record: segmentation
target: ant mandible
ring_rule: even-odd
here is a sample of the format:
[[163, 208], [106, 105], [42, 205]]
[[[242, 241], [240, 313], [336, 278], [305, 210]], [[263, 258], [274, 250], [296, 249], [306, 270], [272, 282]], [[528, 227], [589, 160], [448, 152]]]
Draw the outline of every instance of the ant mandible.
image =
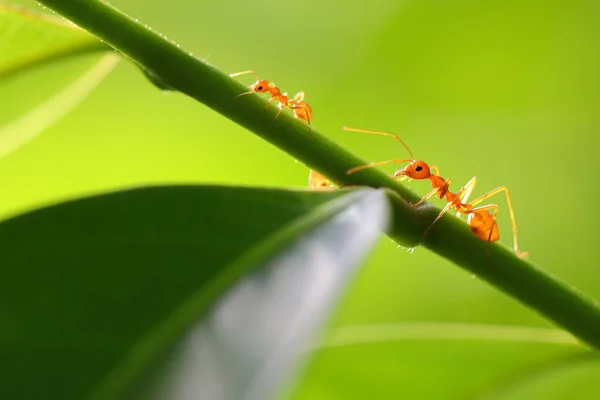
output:
[[[416, 160], [411, 150], [397, 134], [346, 127], [342, 127], [345, 130], [366, 133], [391, 137], [400, 142], [409, 153], [411, 159], [399, 159], [383, 161], [355, 167], [347, 171], [347, 175], [372, 167], [395, 163], [410, 162], [402, 169], [397, 170], [394, 174], [394, 178], [403, 177], [418, 180], [430, 179], [433, 189], [418, 202], [410, 205], [417, 207], [434, 195], [443, 200], [445, 196], [446, 205], [429, 227], [424, 231], [425, 237], [434, 224], [448, 211], [455, 206], [458, 215], [462, 214], [468, 215], [468, 223], [472, 232], [479, 238], [488, 242], [488, 244], [499, 240], [499, 231], [497, 223], [498, 205], [492, 204], [474, 207], [478, 204], [498, 193], [504, 191], [506, 195], [513, 232], [513, 245], [515, 253], [520, 257], [527, 257], [529, 253], [519, 251], [518, 247], [516, 222], [512, 203], [508, 188], [504, 185], [496, 188], [474, 200], [467, 203], [467, 199], [471, 194], [478, 180], [474, 176], [457, 194], [448, 190], [452, 180], [442, 178], [439, 174], [438, 166], [430, 166], [422, 160]], [[492, 214], [487, 210], [494, 210]]]
[[253, 74], [257, 80], [250, 86], [250, 90], [237, 96], [238, 98], [242, 96], [254, 93], [268, 93], [270, 97], [267, 102], [265, 109], [265, 111], [273, 100], [277, 101], [279, 110], [273, 119], [275, 119], [280, 115], [284, 108], [288, 108], [292, 110], [296, 118], [306, 121], [309, 125], [312, 118], [312, 110], [310, 107], [304, 100], [305, 95], [303, 91], [296, 94], [292, 99], [288, 99], [287, 93], [282, 93], [281, 91], [274, 83], [267, 80], [260, 79], [254, 70], [249, 70], [231, 74], [229, 76], [233, 78], [242, 75]]

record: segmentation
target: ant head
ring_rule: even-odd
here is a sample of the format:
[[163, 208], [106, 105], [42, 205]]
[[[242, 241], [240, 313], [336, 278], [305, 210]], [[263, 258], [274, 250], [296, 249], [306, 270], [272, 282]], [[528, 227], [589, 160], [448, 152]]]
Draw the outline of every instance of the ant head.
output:
[[268, 91], [269, 87], [269, 82], [266, 80], [258, 80], [251, 86], [251, 90], [254, 92], [263, 93]]
[[430, 168], [426, 162], [418, 160], [414, 160], [403, 169], [399, 170], [394, 173], [394, 177], [402, 176], [406, 176], [412, 179], [419, 180], [425, 179], [429, 179], [431, 175]]

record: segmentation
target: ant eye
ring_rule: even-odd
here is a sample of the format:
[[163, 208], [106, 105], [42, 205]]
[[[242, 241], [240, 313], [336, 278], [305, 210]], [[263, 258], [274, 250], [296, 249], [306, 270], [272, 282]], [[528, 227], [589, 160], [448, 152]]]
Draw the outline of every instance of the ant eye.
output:
[[414, 169], [418, 172], [420, 171], [424, 168], [422, 166], [418, 166]]
[[258, 90], [262, 90], [263, 88], [264, 87], [260, 86], [256, 89]]

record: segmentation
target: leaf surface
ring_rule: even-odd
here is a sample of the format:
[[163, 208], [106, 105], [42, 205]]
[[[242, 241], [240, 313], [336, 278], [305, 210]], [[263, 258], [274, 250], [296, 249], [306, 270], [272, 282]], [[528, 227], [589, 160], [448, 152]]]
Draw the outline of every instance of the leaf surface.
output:
[[[3, 278], [0, 282], [0, 359], [9, 361], [0, 363], [0, 397], [13, 399], [54, 398], [68, 399], [129, 397], [149, 389], [146, 382], [163, 382], [151, 393], [167, 393], [162, 398], [180, 398], [198, 382], [212, 383], [214, 390], [229, 390], [221, 398], [260, 398], [278, 388], [294, 369], [294, 358], [320, 325], [352, 270], [388, 222], [386, 197], [382, 191], [330, 192], [325, 193], [211, 186], [183, 186], [136, 189], [75, 200], [25, 214], [0, 223], [0, 240], [3, 250]], [[169, 376], [185, 380], [173, 386]], [[191, 380], [176, 371], [184, 368]]]

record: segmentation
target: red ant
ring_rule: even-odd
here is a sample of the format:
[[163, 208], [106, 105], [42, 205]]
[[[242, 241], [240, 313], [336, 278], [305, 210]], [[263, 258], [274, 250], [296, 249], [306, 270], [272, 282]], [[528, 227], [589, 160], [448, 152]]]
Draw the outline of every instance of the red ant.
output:
[[332, 190], [335, 188], [331, 186], [330, 180], [319, 173], [311, 169], [309, 173], [309, 177], [308, 182], [310, 190]]
[[[511, 198], [507, 186], [501, 186], [468, 203], [466, 203], [476, 184], [477, 180], [475, 176], [457, 193], [453, 193], [448, 189], [452, 180], [442, 178], [439, 174], [438, 166], [430, 166], [423, 161], [415, 159], [411, 150], [396, 134], [345, 127], [344, 130], [366, 133], [391, 137], [400, 142], [409, 153], [411, 159], [397, 159], [373, 163], [352, 168], [346, 174], [351, 174], [365, 169], [387, 164], [409, 162], [407, 166], [394, 172], [394, 178], [405, 177], [417, 180], [430, 179], [433, 189], [418, 202], [410, 205], [417, 207], [435, 194], [442, 200], [445, 196], [446, 205], [429, 227], [424, 231], [425, 237], [433, 225], [448, 211], [455, 206], [458, 215], [462, 214], [468, 215], [468, 222], [471, 230], [477, 237], [490, 243], [499, 240], [499, 231], [497, 223], [498, 205], [492, 204], [473, 207], [503, 190], [506, 194], [513, 232], [513, 245], [515, 253], [520, 257], [526, 257], [529, 253], [519, 251], [517, 239], [517, 228]], [[488, 210], [493, 209], [493, 216]]]
[[267, 80], [261, 80], [253, 70], [249, 70], [231, 74], [228, 76], [233, 77], [248, 74], [252, 74], [256, 77], [257, 81], [250, 86], [250, 91], [238, 95], [237, 97], [254, 93], [264, 93], [268, 92], [270, 96], [265, 107], [265, 111], [273, 100], [277, 101], [279, 110], [274, 119], [278, 118], [284, 107], [291, 109], [294, 113], [295, 118], [306, 121], [309, 125], [312, 118], [312, 110], [308, 104], [304, 101], [305, 93], [302, 91], [296, 94], [292, 99], [288, 99], [287, 93], [282, 93], [278, 87], [274, 83]]

